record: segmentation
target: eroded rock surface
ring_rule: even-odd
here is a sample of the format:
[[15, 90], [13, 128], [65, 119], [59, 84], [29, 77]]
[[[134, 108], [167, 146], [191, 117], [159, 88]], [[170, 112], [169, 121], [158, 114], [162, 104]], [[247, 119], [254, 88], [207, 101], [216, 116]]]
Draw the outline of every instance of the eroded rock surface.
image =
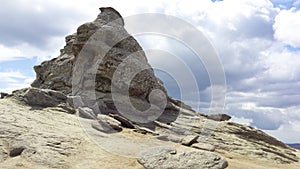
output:
[[169, 169], [173, 168], [180, 169], [225, 169], [228, 165], [227, 161], [223, 158], [215, 154], [205, 151], [194, 150], [188, 149], [169, 147], [156, 147], [141, 153], [138, 158], [138, 162], [142, 164], [146, 169]]

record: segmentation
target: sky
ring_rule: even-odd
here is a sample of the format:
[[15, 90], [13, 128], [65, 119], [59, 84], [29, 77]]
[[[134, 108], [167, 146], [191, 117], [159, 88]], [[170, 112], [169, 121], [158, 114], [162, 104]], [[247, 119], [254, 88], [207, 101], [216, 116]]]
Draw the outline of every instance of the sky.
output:
[[[36, 77], [32, 67], [44, 61], [59, 55], [59, 51], [64, 45], [64, 37], [76, 31], [77, 27], [83, 23], [94, 20], [99, 12], [98, 8], [104, 6], [111, 6], [118, 10], [125, 19], [133, 15], [145, 13], [159, 13], [174, 16], [182, 19], [192, 25], [204, 34], [217, 52], [224, 69], [226, 81], [226, 96], [224, 112], [232, 116], [234, 121], [254, 126], [287, 143], [300, 142], [300, 23], [300, 0], [200, 0], [166, 0], [162, 1], [154, 0], [84, 0], [17, 0], [13, 1], [5, 0], [0, 0], [2, 8], [0, 12], [0, 92], [7, 92], [29, 86]], [[198, 61], [193, 60], [193, 53], [183, 48], [177, 47], [177, 43], [167, 38], [154, 35], [136, 37], [143, 48], [154, 48], [172, 51], [184, 61], [194, 73], [199, 89], [195, 94], [191, 90], [190, 96], [200, 94], [200, 99], [186, 101], [194, 107], [199, 106], [199, 111], [205, 112], [211, 103], [211, 86], [205, 65]], [[157, 71], [157, 75], [163, 80], [170, 95], [176, 98], [180, 95], [175, 79], [165, 73]], [[155, 65], [162, 62], [161, 58], [149, 57], [150, 65]], [[164, 63], [176, 66], [176, 62], [171, 59], [164, 58]]]

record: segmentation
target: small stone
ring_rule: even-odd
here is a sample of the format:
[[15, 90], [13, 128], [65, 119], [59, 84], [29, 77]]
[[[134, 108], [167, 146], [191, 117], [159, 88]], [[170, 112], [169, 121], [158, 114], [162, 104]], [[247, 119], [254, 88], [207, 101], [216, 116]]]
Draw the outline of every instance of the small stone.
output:
[[159, 134], [145, 127], [140, 127], [136, 126], [137, 128], [132, 131], [143, 134], [150, 134], [155, 136], [159, 135]]
[[11, 148], [10, 152], [9, 153], [10, 158], [11, 157], [15, 157], [21, 155], [22, 153], [26, 148], [23, 146], [18, 146], [20, 147], [15, 147]]
[[120, 123], [121, 121], [121, 126], [128, 128], [133, 129], [135, 128], [134, 124], [129, 120], [119, 115], [115, 114], [110, 114], [108, 115], [119, 121]]
[[197, 142], [197, 140], [199, 137], [199, 135], [188, 135], [190, 136], [186, 136], [186, 137], [182, 139], [181, 144], [187, 146], [193, 145], [192, 144]]
[[87, 107], [79, 107], [78, 109], [79, 117], [90, 119], [96, 119], [96, 117], [92, 109], [91, 109]]
[[202, 143], [195, 143], [194, 145], [193, 143], [191, 147], [198, 149], [210, 151], [215, 151], [215, 146], [210, 144]]
[[107, 127], [107, 125], [112, 129], [114, 129], [116, 131], [122, 131], [121, 122], [120, 122], [109, 116], [108, 115], [98, 114], [97, 117], [99, 124], [104, 125], [102, 126]]
[[219, 121], [227, 121], [231, 119], [231, 116], [230, 116], [226, 114], [209, 114], [211, 115], [207, 115], [207, 118], [212, 120]]
[[101, 132], [108, 133], [116, 133], [123, 130], [122, 129], [122, 128], [115, 129], [113, 128], [108, 124], [104, 122], [98, 121], [93, 121], [91, 124], [92, 128], [93, 128]]

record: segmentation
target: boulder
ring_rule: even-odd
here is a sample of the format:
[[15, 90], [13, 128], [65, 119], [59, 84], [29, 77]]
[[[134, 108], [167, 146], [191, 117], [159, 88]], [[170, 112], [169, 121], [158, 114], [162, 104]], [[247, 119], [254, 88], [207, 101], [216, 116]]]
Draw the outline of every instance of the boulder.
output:
[[97, 117], [97, 122], [92, 123], [92, 127], [100, 131], [108, 133], [114, 132], [118, 132], [122, 131], [121, 122], [120, 122], [109, 116], [108, 115], [98, 114]]
[[191, 147], [198, 149], [209, 151], [215, 151], [215, 146], [210, 144], [202, 143], [194, 143], [196, 144], [192, 144]]
[[87, 107], [79, 107], [78, 109], [78, 113], [79, 117], [90, 119], [96, 119], [96, 117], [92, 109], [91, 109]]
[[94, 121], [91, 123], [91, 127], [94, 128], [94, 129], [104, 133], [116, 133], [122, 131], [122, 128], [117, 128], [115, 129], [111, 127], [108, 123], [101, 121]]
[[120, 122], [122, 127], [133, 129], [135, 128], [135, 125], [129, 120], [124, 117], [121, 116], [116, 114], [109, 114], [109, 116], [113, 117], [115, 119]]
[[228, 165], [227, 161], [223, 158], [213, 153], [207, 151], [195, 150], [185, 149], [181, 148], [167, 147], [156, 147], [151, 149], [150, 149], [143, 152], [138, 155], [138, 162], [143, 165], [147, 169], [169, 169], [173, 168], [180, 169], [217, 169], [225, 169]]
[[191, 145], [194, 143], [196, 143], [198, 138], [199, 138], [199, 135], [189, 135], [185, 137], [184, 137], [181, 142], [182, 145], [190, 146]]
[[9, 95], [8, 93], [1, 92], [0, 95], [1, 100], [2, 99]]
[[24, 94], [23, 93], [23, 98], [26, 103], [32, 106], [50, 107], [54, 107], [57, 106], [62, 103], [65, 103], [68, 97], [61, 92], [48, 89], [29, 88], [28, 88]]
[[226, 114], [212, 114], [205, 116], [209, 119], [217, 121], [227, 121], [231, 119], [231, 116], [230, 116]]

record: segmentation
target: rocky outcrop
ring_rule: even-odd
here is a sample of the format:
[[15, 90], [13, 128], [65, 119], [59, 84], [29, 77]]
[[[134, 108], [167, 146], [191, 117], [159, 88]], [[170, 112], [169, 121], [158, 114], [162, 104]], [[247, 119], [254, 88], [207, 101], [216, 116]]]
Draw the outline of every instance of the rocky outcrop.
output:
[[[87, 74], [83, 77], [79, 77], [85, 82], [81, 82], [80, 87], [82, 89], [91, 87], [88, 80], [95, 80], [95, 90], [104, 93], [111, 92], [111, 87], [112, 77], [118, 66], [122, 62], [130, 55], [135, 59], [142, 64], [147, 65], [149, 69], [139, 73], [131, 82], [131, 89], [130, 93], [134, 96], [143, 96], [145, 99], [151, 90], [156, 88], [165, 91], [165, 90], [160, 81], [154, 75], [153, 71], [148, 63], [145, 55], [142, 49], [135, 39], [127, 33], [124, 27], [124, 23], [122, 18], [118, 12], [111, 8], [100, 8], [101, 12], [95, 21], [84, 24], [77, 28], [77, 33], [66, 37], [66, 45], [62, 51], [60, 56], [52, 60], [44, 62], [40, 65], [35, 67], [37, 77], [32, 86], [34, 87], [51, 89], [61, 91], [66, 94], [71, 93], [72, 88], [72, 84], [71, 80], [74, 72], [72, 70], [74, 67], [75, 62], [80, 60], [80, 64], [87, 64], [82, 66], [98, 67], [98, 71], [93, 74]], [[93, 36], [93, 37], [98, 48], [94, 49], [86, 44], [95, 42], [89, 39]], [[103, 56], [96, 56], [101, 53], [107, 49], [102, 49], [99, 44], [109, 48]], [[81, 50], [84, 48], [94, 55], [85, 56], [89, 54]], [[102, 60], [101, 64], [92, 61]], [[91, 79], [94, 75], [96, 79]]]
[[146, 169], [169, 169], [173, 168], [180, 169], [217, 169], [225, 169], [228, 165], [227, 161], [223, 158], [215, 154], [206, 151], [202, 151], [186, 149], [180, 148], [181, 149], [170, 147], [156, 147], [141, 153], [138, 158], [138, 162], [142, 164]]
[[153, 116], [156, 112], [155, 118], [165, 123], [169, 123], [177, 117], [180, 111], [173, 105], [181, 106], [181, 102], [171, 99], [168, 95], [161, 81], [155, 77], [153, 70], [149, 64], [142, 48], [132, 36], [128, 34], [124, 27], [124, 21], [120, 14], [112, 8], [100, 8], [101, 12], [98, 16], [95, 21], [86, 23], [78, 27], [77, 32], [66, 37], [66, 46], [61, 51], [61, 55], [58, 57], [34, 67], [36, 74], [36, 79], [32, 84], [33, 87], [44, 89], [49, 89], [62, 92], [67, 95], [79, 96], [82, 100], [85, 106], [90, 108], [97, 103], [99, 105], [98, 109], [102, 114], [111, 113], [120, 114], [134, 121], [131, 115], [122, 114], [119, 112], [130, 112], [136, 117], [141, 116], [135, 121], [145, 123], [150, 121], [148, 115], [143, 116], [141, 112], [151, 108]]
[[[161, 136], [164, 135], [166, 136], [166, 140], [172, 141], [172, 137], [183, 138], [181, 139], [185, 140], [186, 145], [190, 145], [192, 147], [202, 149], [198, 144], [205, 144], [212, 145], [216, 151], [222, 153], [222, 154], [233, 153], [244, 155], [255, 158], [268, 159], [281, 163], [288, 163], [299, 162], [299, 157], [296, 157], [295, 150], [290, 148], [283, 143], [259, 130], [252, 127], [239, 124], [231, 122], [223, 121], [217, 121], [208, 119], [204, 116], [201, 115], [197, 116], [189, 116], [181, 114], [175, 121], [170, 124], [171, 128], [167, 129], [163, 128], [157, 128]], [[184, 136], [187, 131], [189, 136], [189, 137]], [[194, 138], [197, 138], [196, 142]]]
[[8, 93], [1, 92], [0, 95], [1, 100], [2, 99], [9, 95]]
[[24, 101], [28, 104], [33, 106], [52, 107], [58, 106], [61, 103], [65, 102], [67, 98], [67, 96], [62, 93], [61, 92], [47, 89], [28, 88], [24, 93], [23, 96]]

